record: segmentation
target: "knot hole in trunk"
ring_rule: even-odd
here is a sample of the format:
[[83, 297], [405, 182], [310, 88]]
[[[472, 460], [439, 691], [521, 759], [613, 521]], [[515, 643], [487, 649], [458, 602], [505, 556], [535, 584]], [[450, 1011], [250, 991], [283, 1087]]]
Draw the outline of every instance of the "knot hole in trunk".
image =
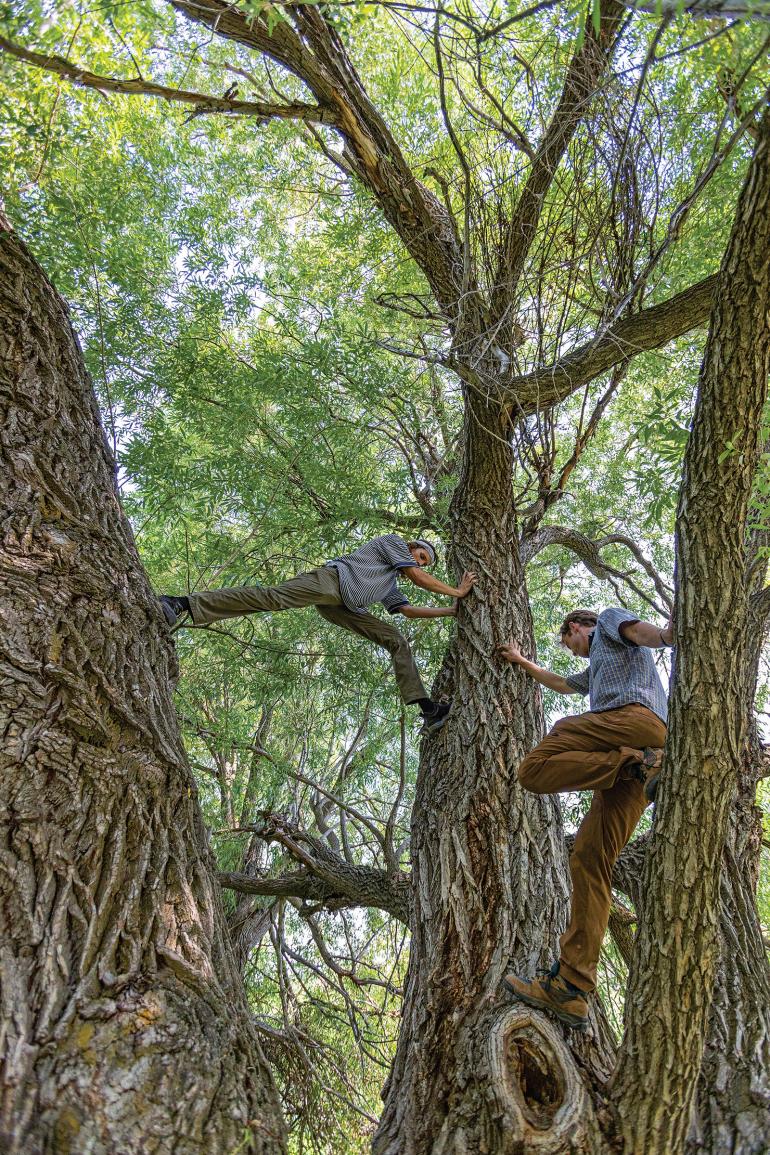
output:
[[520, 1004], [497, 1011], [489, 1023], [487, 1039], [487, 1058], [489, 1081], [498, 1105], [498, 1122], [505, 1151], [521, 1150], [542, 1155], [560, 1155], [575, 1151], [591, 1155], [597, 1148], [598, 1124], [575, 1059], [564, 1039], [560, 1028], [540, 1013]]
[[510, 1078], [520, 1097], [520, 1104], [525, 1116], [534, 1127], [545, 1130], [551, 1127], [557, 1111], [564, 1101], [564, 1085], [560, 1065], [542, 1038], [535, 1041], [529, 1037], [529, 1032], [513, 1030], [508, 1036], [506, 1051], [506, 1062]]

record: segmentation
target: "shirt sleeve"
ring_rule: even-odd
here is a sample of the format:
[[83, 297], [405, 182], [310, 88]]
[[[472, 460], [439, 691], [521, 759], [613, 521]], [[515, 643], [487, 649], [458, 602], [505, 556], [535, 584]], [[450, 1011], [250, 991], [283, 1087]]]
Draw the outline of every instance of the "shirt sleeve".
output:
[[581, 695], [585, 695], [589, 692], [590, 684], [589, 667], [574, 675], [567, 676], [565, 680], [572, 689]]
[[389, 534], [379, 537], [378, 541], [381, 555], [388, 564], [397, 569], [416, 566], [417, 564], [405, 541], [396, 534]]
[[392, 614], [397, 613], [404, 606], [410, 604], [409, 600], [395, 587], [384, 596], [381, 600], [382, 605]]
[[629, 611], [619, 608], [610, 608], [603, 611], [598, 618], [598, 626], [614, 641], [629, 646], [637, 646], [634, 642], [627, 639], [620, 633], [620, 625], [634, 623], [640, 620], [638, 616]]

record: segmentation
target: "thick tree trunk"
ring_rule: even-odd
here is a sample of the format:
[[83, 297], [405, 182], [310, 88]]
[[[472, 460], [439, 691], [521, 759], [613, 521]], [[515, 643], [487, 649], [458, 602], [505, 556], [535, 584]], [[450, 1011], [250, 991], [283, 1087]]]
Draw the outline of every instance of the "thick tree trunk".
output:
[[[754, 803], [757, 776], [762, 772], [759, 743], [754, 739], [739, 780], [722, 861], [719, 960], [693, 1114], [686, 1147], [687, 1155], [760, 1155], [770, 1150], [770, 973], [756, 907], [756, 893], [761, 842], [761, 816]], [[640, 917], [643, 907], [643, 853], [650, 840], [646, 838], [626, 849], [616, 867], [612, 883], [631, 898]]]
[[1, 545], [0, 578], [3, 761], [2, 901], [2, 1145], [7, 1153], [172, 1153], [278, 1152], [285, 1146], [276, 1096], [254, 1031], [225, 926], [195, 790], [181, 744], [171, 698], [175, 658], [118, 502], [110, 458], [82, 358], [63, 302], [19, 241], [0, 224]]
[[[754, 803], [757, 779], [764, 769], [759, 743], [755, 734], [739, 780], [722, 861], [719, 961], [692, 1119], [686, 1147], [687, 1155], [758, 1155], [770, 1151], [770, 974], [757, 911], [756, 896], [762, 830], [761, 815]], [[612, 884], [631, 898], [640, 917], [644, 903], [643, 873], [644, 853], [651, 840], [646, 837], [625, 850], [615, 868]], [[749, 678], [751, 692], [745, 705], [747, 717], [751, 712], [756, 678]], [[632, 948], [625, 961], [631, 962]]]
[[[455, 568], [478, 571], [478, 590], [462, 605], [455, 642], [445, 668], [455, 707], [444, 730], [424, 741], [412, 822], [413, 894], [412, 945], [399, 1044], [374, 1151], [381, 1155], [422, 1154], [597, 1151], [600, 1136], [591, 1100], [561, 1029], [522, 1005], [510, 1005], [501, 992], [501, 979], [511, 966], [528, 973], [553, 960], [557, 936], [565, 924], [569, 885], [560, 814], [556, 799], [523, 793], [516, 780], [516, 766], [542, 733], [540, 694], [522, 673], [497, 661], [494, 646], [512, 636], [532, 646], [532, 626], [524, 577], [519, 560], [511, 490], [512, 452], [500, 429], [499, 409], [471, 400], [463, 472], [452, 507]], [[586, 1064], [606, 1072], [612, 1050], [598, 1020], [594, 1041], [585, 1046]]]
[[[688, 446], [678, 514], [677, 673], [655, 831], [645, 865], [645, 904], [627, 1002], [627, 1027], [615, 1085], [627, 1149], [673, 1155], [685, 1146], [719, 957], [720, 869], [732, 800], [745, 758], [748, 601], [745, 576], [747, 511], [758, 455], [762, 412], [766, 397], [770, 350], [770, 115], [766, 114], [738, 207], [735, 224], [722, 267], [701, 376], [693, 429]], [[725, 1021], [725, 1039], [729, 1039], [732, 1027]], [[739, 899], [740, 885], [729, 897]]]

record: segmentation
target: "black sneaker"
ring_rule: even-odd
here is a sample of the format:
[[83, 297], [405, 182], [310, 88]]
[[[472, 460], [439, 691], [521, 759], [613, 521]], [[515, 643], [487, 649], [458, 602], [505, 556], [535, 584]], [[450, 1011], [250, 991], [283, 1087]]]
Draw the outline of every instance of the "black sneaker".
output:
[[162, 595], [159, 599], [160, 606], [168, 625], [172, 628], [183, 623], [190, 616], [189, 603], [186, 598], [176, 596]]
[[436, 732], [444, 725], [451, 710], [452, 702], [446, 702], [444, 703], [437, 703], [432, 711], [423, 713], [424, 723], [422, 732], [426, 734], [432, 734]]

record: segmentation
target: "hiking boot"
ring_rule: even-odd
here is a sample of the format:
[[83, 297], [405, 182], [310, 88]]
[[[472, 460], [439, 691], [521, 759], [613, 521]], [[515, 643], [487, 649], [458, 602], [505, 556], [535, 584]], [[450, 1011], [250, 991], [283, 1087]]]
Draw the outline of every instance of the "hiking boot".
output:
[[442, 703], [436, 703], [432, 710], [427, 711], [423, 711], [424, 724], [422, 730], [422, 734], [432, 734], [438, 731], [444, 725], [451, 710], [452, 702], [444, 702]]
[[659, 777], [659, 772], [654, 772], [646, 782], [644, 790], [647, 800], [651, 803], [655, 803]]
[[663, 754], [663, 749], [645, 747], [643, 751], [643, 760], [632, 764], [631, 769], [632, 776], [641, 782], [644, 787], [645, 795], [650, 802], [654, 802]]
[[191, 617], [189, 602], [186, 597], [182, 597], [166, 595], [163, 595], [158, 598], [161, 609], [168, 624], [172, 628], [183, 623], [187, 617]]
[[512, 974], [505, 976], [503, 983], [507, 990], [517, 999], [532, 1007], [549, 1012], [572, 1029], [582, 1032], [586, 1031], [588, 1023], [588, 1006], [583, 992], [558, 974], [559, 963], [556, 963], [545, 975], [529, 981]]

